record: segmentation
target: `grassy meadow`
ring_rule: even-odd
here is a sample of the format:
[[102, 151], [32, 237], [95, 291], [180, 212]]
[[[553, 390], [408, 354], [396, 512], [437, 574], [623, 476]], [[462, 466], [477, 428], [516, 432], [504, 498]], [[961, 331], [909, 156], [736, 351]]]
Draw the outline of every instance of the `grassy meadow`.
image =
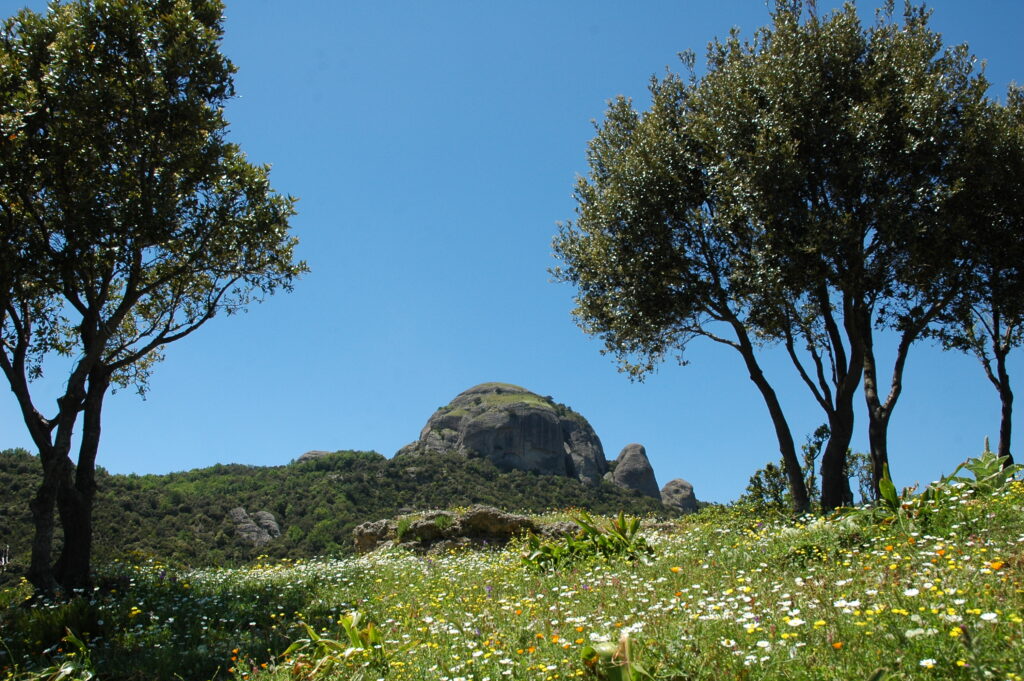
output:
[[171, 570], [157, 563], [107, 565], [101, 569], [96, 590], [65, 604], [29, 603], [30, 588], [23, 583], [0, 593], [0, 678], [7, 679], [224, 679], [275, 681], [310, 678], [469, 681], [592, 679], [785, 679], [789, 680], [926, 679], [1024, 680], [1024, 483], [1011, 479], [996, 487], [951, 480], [915, 497], [905, 495], [889, 508], [864, 509], [826, 519], [808, 517], [794, 521], [771, 509], [713, 508], [670, 522], [644, 521], [639, 532], [652, 551], [577, 553], [551, 565], [525, 561], [526, 540], [500, 549], [419, 556], [396, 548], [344, 559], [259, 562], [240, 569]]

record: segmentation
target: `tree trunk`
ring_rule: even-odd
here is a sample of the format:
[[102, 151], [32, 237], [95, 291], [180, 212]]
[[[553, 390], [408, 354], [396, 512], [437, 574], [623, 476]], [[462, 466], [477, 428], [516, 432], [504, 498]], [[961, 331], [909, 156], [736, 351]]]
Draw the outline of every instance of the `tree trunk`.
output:
[[74, 426], [81, 408], [84, 382], [83, 371], [75, 371], [69, 379], [65, 393], [58, 400], [58, 414], [53, 420], [48, 419], [35, 409], [29, 393], [25, 360], [27, 344], [19, 344], [13, 357], [0, 354], [0, 365], [8, 379], [18, 401], [24, 421], [37, 448], [42, 470], [42, 481], [30, 505], [34, 528], [29, 569], [26, 576], [38, 594], [51, 595], [57, 591], [60, 582], [52, 565], [55, 523], [55, 510], [59, 508], [61, 490], [69, 485], [74, 473], [74, 466], [69, 457]]
[[90, 378], [83, 411], [83, 431], [75, 477], [73, 482], [69, 477], [59, 491], [58, 504], [64, 535], [64, 541], [61, 556], [55, 569], [57, 581], [68, 591], [87, 589], [91, 584], [92, 512], [96, 493], [95, 472], [95, 462], [100, 439], [102, 402], [110, 380], [100, 371], [94, 371]]
[[29, 502], [34, 528], [29, 568], [26, 577], [38, 593], [52, 594], [57, 590], [58, 584], [51, 563], [52, 559], [55, 522], [55, 508], [61, 478], [69, 473], [64, 469], [71, 462], [51, 447], [40, 448], [39, 455], [42, 464], [43, 478], [34, 498]]
[[897, 350], [892, 373], [889, 393], [883, 403], [878, 390], [877, 367], [873, 350], [872, 332], [869, 325], [863, 326], [864, 342], [864, 391], [869, 421], [869, 441], [872, 466], [872, 484], [875, 500], [880, 499], [879, 483], [889, 462], [887, 447], [887, 431], [892, 412], [902, 391], [902, 377], [910, 346], [918, 337], [939, 306], [932, 306], [933, 312], [918, 319], [916, 323], [909, 326], [902, 332]]
[[821, 467], [822, 485], [821, 505], [824, 513], [843, 506], [853, 506], [853, 495], [846, 472], [846, 459], [853, 433], [854, 422], [853, 393], [845, 395], [837, 395], [837, 407], [829, 416], [829, 427], [831, 434], [822, 457]]
[[868, 414], [868, 424], [870, 457], [872, 469], [872, 492], [875, 501], [880, 500], [880, 492], [879, 483], [883, 476], [884, 467], [888, 465], [887, 442], [887, 435], [888, 415], [882, 404], [878, 393], [877, 372], [873, 350], [869, 344], [865, 354], [864, 383], [864, 393]]
[[64, 532], [64, 541], [60, 556], [54, 568], [55, 577], [60, 585], [68, 592], [87, 589], [91, 584], [90, 575], [91, 541], [92, 528], [91, 515], [94, 493], [84, 493], [78, 490], [77, 479], [81, 476], [75, 475], [76, 483], [64, 485], [60, 491], [58, 503], [62, 528]]
[[[864, 341], [863, 324], [869, 323], [862, 301], [849, 293], [843, 293], [843, 326], [849, 345], [849, 358], [845, 364], [837, 361], [837, 370], [842, 371], [841, 376], [837, 376], [834, 407], [829, 413], [830, 438], [822, 457], [822, 510], [827, 512], [840, 507], [853, 505], [853, 496], [847, 473], [847, 458], [855, 422], [854, 400], [864, 372], [865, 356], [868, 349]], [[839, 331], [828, 314], [826, 320], [836, 348], [842, 349]], [[822, 298], [823, 309], [827, 311], [827, 300]], [[843, 359], [844, 353], [837, 357]]]
[[775, 430], [792, 500], [792, 511], [798, 515], [809, 512], [810, 508], [806, 487], [792, 435], [777, 395], [766, 379], [756, 359], [753, 347], [742, 325], [734, 322], [733, 326], [738, 340], [736, 347], [742, 355], [750, 377], [761, 393], [770, 414]]
[[872, 491], [876, 501], [880, 499], [880, 488], [879, 484], [886, 470], [890, 470], [887, 446], [887, 432], [890, 412], [886, 410], [881, 405], [876, 408], [869, 407], [869, 437], [870, 457], [872, 469]]
[[1007, 457], [1004, 463], [1004, 467], [1013, 465], [1014, 461], [1010, 448], [1012, 417], [1013, 394], [1010, 387], [1010, 380], [1006, 368], [1006, 357], [1008, 348], [1002, 348], [997, 340], [993, 338], [997, 368], [998, 387], [1001, 403], [1001, 416], [997, 454], [1001, 457]]

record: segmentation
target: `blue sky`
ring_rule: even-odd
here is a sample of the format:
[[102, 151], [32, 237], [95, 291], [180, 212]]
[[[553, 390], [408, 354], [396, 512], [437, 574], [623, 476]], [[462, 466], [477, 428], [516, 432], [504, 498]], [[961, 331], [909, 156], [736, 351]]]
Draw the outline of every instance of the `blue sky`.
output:
[[[389, 456], [416, 437], [431, 412], [471, 385], [487, 381], [511, 382], [570, 405], [590, 420], [611, 459], [631, 441], [645, 444], [660, 484], [680, 476], [692, 482], [700, 499], [724, 502], [737, 498], [754, 469], [779, 457], [767, 411], [735, 351], [698, 340], [687, 350], [690, 366], [664, 365], [642, 384], [631, 383], [570, 318], [572, 289], [549, 281], [556, 222], [573, 218], [575, 177], [586, 172], [585, 147], [609, 99], [622, 93], [644, 107], [650, 75], [678, 68], [677, 52], [693, 48], [701, 57], [708, 41], [738, 25], [746, 37], [769, 20], [761, 0], [646, 2], [356, 2], [228, 0], [224, 52], [237, 66], [237, 98], [227, 108], [232, 137], [255, 162], [273, 164], [273, 187], [300, 198], [294, 230], [311, 271], [296, 287], [241, 316], [215, 319], [194, 335], [167, 348], [167, 360], [155, 371], [147, 400], [126, 391], [107, 398], [99, 464], [116, 473], [159, 473], [230, 462], [278, 466], [311, 449], [373, 449]], [[903, 395], [890, 423], [890, 453], [896, 485], [928, 482], [981, 450], [983, 436], [998, 437], [998, 399], [975, 359], [920, 344], [910, 353]], [[995, 97], [1024, 75], [1024, 4], [1016, 0], [965, 2], [935, 1], [933, 25], [949, 43], [967, 42], [987, 66]], [[784, 356], [769, 348], [763, 359], [799, 442], [825, 419]], [[32, 447], [11, 392], [0, 398], [0, 447]], [[63, 379], [56, 368], [36, 386], [46, 411]], [[8, 16], [24, 5], [41, 12], [46, 3], [0, 0], [0, 15]], [[866, 418], [860, 410], [853, 447], [867, 449]], [[1020, 351], [1010, 365], [1017, 392], [1024, 394]], [[1018, 415], [1015, 451], [1024, 456], [1024, 423]], [[879, 342], [887, 360], [892, 338]]]

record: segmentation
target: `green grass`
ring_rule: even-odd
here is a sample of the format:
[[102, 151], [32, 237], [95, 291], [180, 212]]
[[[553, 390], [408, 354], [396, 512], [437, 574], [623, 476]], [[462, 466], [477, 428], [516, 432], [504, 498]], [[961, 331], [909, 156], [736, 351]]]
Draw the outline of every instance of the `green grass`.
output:
[[512, 404], [523, 404], [529, 406], [537, 407], [551, 411], [555, 411], [554, 405], [542, 397], [529, 393], [501, 393], [499, 394], [488, 394], [480, 395], [482, 404], [488, 406], [504, 406]]
[[[0, 612], [0, 630], [6, 650], [0, 658], [8, 678], [27, 678], [31, 670], [59, 663], [67, 649], [60, 642], [65, 622], [86, 641], [101, 679], [229, 678], [274, 681], [304, 677], [320, 659], [335, 656], [330, 678], [473, 680], [607, 678], [580, 658], [587, 646], [630, 639], [630, 654], [658, 679], [706, 679], [867, 680], [877, 668], [889, 679], [1021, 679], [1020, 652], [1024, 647], [1024, 483], [1015, 482], [994, 496], [975, 499], [969, 490], [953, 486], [938, 503], [943, 512], [880, 522], [864, 517], [791, 521], [737, 508], [716, 508], [641, 531], [655, 552], [634, 562], [594, 558], [545, 573], [521, 562], [522, 544], [491, 551], [419, 556], [396, 549], [348, 559], [254, 564], [246, 568], [172, 572], [157, 564], [107, 566], [99, 590], [69, 605], [10, 606]], [[342, 618], [355, 610], [383, 636], [378, 648], [351, 644], [359, 635], [342, 630]], [[310, 638], [306, 626], [338, 647], [312, 642], [287, 660], [279, 656], [293, 641]], [[0, 602], [18, 602], [29, 594], [23, 585], [6, 590]]]

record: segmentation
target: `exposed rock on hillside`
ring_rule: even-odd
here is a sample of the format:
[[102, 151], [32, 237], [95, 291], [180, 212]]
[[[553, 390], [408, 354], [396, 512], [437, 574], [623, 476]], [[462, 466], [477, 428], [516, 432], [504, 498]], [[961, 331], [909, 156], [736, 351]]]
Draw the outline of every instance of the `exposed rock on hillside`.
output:
[[653, 469], [646, 454], [645, 448], [639, 444], [629, 444], [622, 450], [617, 458], [612, 477], [613, 482], [621, 487], [637, 491], [647, 496], [657, 499], [661, 497]]
[[565, 522], [538, 524], [526, 516], [507, 513], [489, 506], [477, 505], [460, 514], [444, 511], [431, 511], [420, 514], [401, 516], [393, 521], [385, 519], [361, 524], [353, 530], [354, 545], [358, 552], [372, 551], [380, 546], [397, 545], [416, 550], [442, 550], [458, 546], [500, 545], [509, 541], [512, 537], [529, 532], [550, 536], [572, 533], [580, 529], [573, 523]]
[[311, 450], [306, 452], [298, 457], [297, 462], [301, 462], [321, 458], [328, 455], [332, 453], [332, 452], [321, 450]]
[[250, 516], [244, 508], [238, 507], [228, 511], [228, 516], [234, 526], [236, 533], [246, 541], [257, 547], [263, 546], [281, 535], [279, 526], [273, 514], [267, 511], [256, 512]]
[[432, 415], [421, 432], [419, 440], [401, 449], [396, 456], [427, 452], [457, 451], [467, 456], [478, 456], [488, 459], [503, 471], [516, 469], [536, 472], [542, 474], [574, 477], [591, 484], [597, 484], [608, 468], [600, 440], [586, 419], [569, 408], [517, 386], [500, 383], [485, 383], [467, 390]]
[[661, 498], [663, 505], [667, 508], [678, 510], [684, 512], [695, 512], [699, 509], [699, 505], [693, 491], [693, 486], [684, 479], [678, 478], [668, 482], [661, 491]]

